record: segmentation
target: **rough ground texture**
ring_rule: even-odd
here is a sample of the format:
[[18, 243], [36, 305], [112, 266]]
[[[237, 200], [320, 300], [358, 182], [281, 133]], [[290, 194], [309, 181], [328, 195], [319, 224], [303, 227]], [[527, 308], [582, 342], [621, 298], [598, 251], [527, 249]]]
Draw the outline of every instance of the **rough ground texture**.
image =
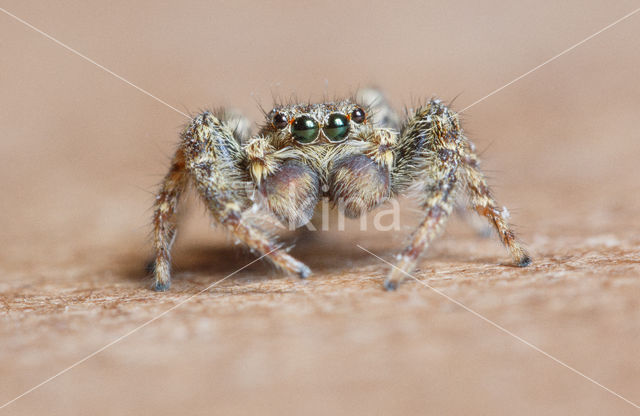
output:
[[[0, 410], [0, 414], [493, 414], [638, 414], [636, 407], [565, 367], [569, 366], [634, 403], [640, 403], [640, 194], [639, 74], [640, 56], [639, 15], [629, 19], [465, 112], [466, 129], [480, 149], [500, 203], [507, 205], [535, 260], [530, 268], [515, 269], [494, 237], [484, 240], [457, 219], [422, 261], [415, 277], [441, 294], [413, 280], [392, 294], [380, 290], [387, 266], [355, 246], [359, 244], [391, 261], [419, 218], [406, 208], [400, 232], [359, 231], [355, 222], [347, 230], [316, 233], [301, 239], [292, 251], [315, 271], [305, 283], [278, 275], [267, 264], [255, 263], [202, 294], [198, 292], [255, 259], [210, 227], [200, 205], [192, 202], [175, 251], [175, 280], [170, 293], [153, 293], [144, 267], [148, 258], [149, 206], [184, 117], [0, 13], [1, 58], [0, 173], [0, 406], [185, 300], [192, 299]], [[296, 4], [217, 6], [195, 0], [168, 7], [142, 2], [33, 3], [8, 0], [3, 6], [178, 108], [196, 111], [205, 106], [232, 105], [258, 118], [252, 94], [268, 108], [271, 94], [318, 98], [324, 93], [339, 95], [372, 81], [386, 88], [397, 107], [434, 93], [447, 100], [461, 93], [454, 106], [459, 110], [637, 7], [637, 2], [485, 3], [377, 5], [352, 1], [337, 8]], [[565, 364], [561, 364], [522, 342], [530, 343]]]

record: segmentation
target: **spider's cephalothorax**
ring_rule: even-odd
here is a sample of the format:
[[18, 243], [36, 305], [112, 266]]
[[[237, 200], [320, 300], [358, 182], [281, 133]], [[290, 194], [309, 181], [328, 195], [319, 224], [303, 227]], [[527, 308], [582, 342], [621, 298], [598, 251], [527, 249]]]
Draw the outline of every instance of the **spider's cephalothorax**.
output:
[[156, 198], [154, 216], [155, 290], [167, 290], [170, 284], [170, 249], [175, 236], [177, 203], [188, 182], [192, 182], [217, 222], [227, 228], [234, 237], [284, 270], [304, 278], [310, 274], [308, 267], [278, 248], [278, 243], [259, 225], [252, 213], [256, 207], [272, 214], [284, 225], [297, 228], [309, 222], [320, 199], [325, 195], [348, 217], [357, 217], [409, 189], [418, 195], [425, 214], [409, 244], [399, 256], [397, 268], [392, 269], [385, 283], [387, 289], [395, 289], [405, 273], [410, 273], [421, 254], [443, 226], [455, 203], [458, 190], [468, 193], [471, 208], [489, 220], [519, 267], [528, 265], [531, 260], [507, 223], [504, 210], [496, 203], [479, 168], [473, 145], [463, 134], [457, 115], [441, 102], [433, 99], [410, 115], [402, 126], [382, 95], [377, 90], [363, 90], [352, 100], [318, 104], [277, 106], [266, 115], [265, 123], [256, 135], [249, 135], [246, 119], [229, 113], [214, 114], [206, 112], [195, 117], [185, 130], [169, 171]]

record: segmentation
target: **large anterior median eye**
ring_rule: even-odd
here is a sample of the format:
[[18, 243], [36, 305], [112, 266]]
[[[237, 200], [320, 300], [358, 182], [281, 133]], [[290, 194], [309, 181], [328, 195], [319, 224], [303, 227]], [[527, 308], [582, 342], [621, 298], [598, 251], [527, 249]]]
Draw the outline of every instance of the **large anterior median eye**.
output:
[[313, 142], [318, 137], [319, 133], [319, 127], [317, 122], [311, 117], [304, 115], [296, 118], [293, 122], [291, 126], [291, 133], [297, 142], [305, 144]]
[[342, 141], [346, 136], [349, 130], [349, 121], [347, 117], [343, 114], [338, 113], [334, 113], [329, 116], [327, 122], [323, 130], [324, 134], [330, 141], [335, 142]]

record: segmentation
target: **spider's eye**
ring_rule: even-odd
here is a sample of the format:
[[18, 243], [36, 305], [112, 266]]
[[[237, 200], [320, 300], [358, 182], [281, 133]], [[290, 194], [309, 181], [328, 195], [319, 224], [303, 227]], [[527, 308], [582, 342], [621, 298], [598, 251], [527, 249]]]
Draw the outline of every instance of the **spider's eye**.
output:
[[349, 121], [347, 117], [343, 114], [337, 113], [332, 113], [328, 118], [326, 126], [323, 129], [324, 134], [330, 141], [335, 142], [343, 140], [347, 134], [349, 129]]
[[295, 119], [291, 127], [291, 133], [297, 142], [305, 144], [313, 142], [317, 138], [319, 134], [319, 127], [317, 122], [311, 117], [304, 115]]
[[352, 120], [357, 123], [360, 124], [364, 122], [366, 118], [366, 115], [364, 111], [360, 107], [356, 107], [351, 113], [351, 120]]
[[288, 121], [287, 116], [281, 113], [275, 113], [272, 119], [272, 125], [277, 129], [281, 129], [285, 128], [288, 124]]

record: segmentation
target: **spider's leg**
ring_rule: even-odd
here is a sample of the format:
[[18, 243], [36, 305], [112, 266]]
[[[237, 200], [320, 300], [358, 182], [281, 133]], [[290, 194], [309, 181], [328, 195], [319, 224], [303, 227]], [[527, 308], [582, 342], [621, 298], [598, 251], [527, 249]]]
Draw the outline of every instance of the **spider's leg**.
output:
[[432, 102], [417, 110], [414, 116], [410, 118], [402, 130], [398, 143], [395, 149], [396, 163], [392, 178], [396, 192], [401, 191], [410, 186], [420, 199], [425, 215], [422, 221], [411, 237], [410, 243], [398, 256], [396, 266], [392, 268], [385, 282], [385, 288], [392, 291], [414, 268], [420, 256], [443, 228], [455, 205], [457, 189], [459, 185], [459, 172], [461, 160], [459, 149], [461, 137], [456, 134], [455, 128], [449, 120], [448, 115], [437, 115], [436, 103]]
[[253, 251], [263, 255], [281, 269], [304, 278], [311, 274], [308, 267], [285, 252], [275, 240], [256, 223], [255, 216], [251, 216], [247, 211], [253, 204], [249, 197], [250, 191], [254, 189], [246, 165], [246, 155], [239, 142], [234, 136], [230, 127], [210, 113], [204, 113], [194, 119], [184, 134], [183, 147], [185, 155], [185, 163], [197, 190], [216, 221], [227, 229], [233, 237]]
[[425, 212], [425, 217], [412, 236], [410, 243], [399, 256], [397, 267], [393, 268], [385, 284], [386, 288], [392, 290], [413, 270], [419, 257], [441, 230], [454, 207], [456, 191], [465, 185], [470, 194], [472, 206], [481, 214], [489, 218], [518, 265], [527, 265], [530, 260], [524, 249], [517, 241], [504, 216], [491, 196], [490, 191], [482, 174], [477, 168], [477, 160], [473, 151], [473, 146], [463, 134], [457, 116], [438, 100], [433, 100], [425, 106], [417, 110], [404, 127], [396, 151], [396, 168], [394, 172], [394, 182], [400, 191], [410, 185], [422, 199], [422, 205]]
[[469, 205], [466, 197], [461, 197], [464, 195], [460, 194], [454, 207], [454, 215], [456, 215], [460, 218], [481, 238], [488, 238], [492, 235], [493, 225], [489, 224], [475, 212], [470, 211], [468, 208]]
[[493, 197], [490, 189], [483, 174], [479, 169], [479, 163], [472, 146], [470, 144], [462, 149], [462, 174], [470, 200], [470, 205], [479, 215], [484, 216], [495, 229], [503, 243], [509, 251], [517, 266], [522, 267], [528, 266], [532, 261], [526, 250], [517, 239], [514, 232], [507, 222], [508, 214], [506, 207], [500, 208], [498, 204]]
[[156, 197], [154, 205], [153, 224], [153, 243], [155, 251], [154, 268], [155, 281], [154, 286], [155, 290], [160, 291], [168, 290], [170, 286], [170, 251], [176, 235], [176, 212], [179, 199], [185, 188], [188, 180], [185, 164], [184, 156], [182, 149], [178, 149], [173, 158], [171, 166], [162, 183], [161, 188]]
[[398, 131], [400, 127], [400, 119], [396, 112], [393, 110], [384, 94], [379, 90], [375, 88], [364, 88], [357, 91], [356, 98], [355, 97], [356, 102], [365, 106], [368, 110], [368, 118], [371, 123], [377, 127], [390, 129], [396, 131]]
[[228, 109], [224, 110], [221, 110], [218, 119], [224, 124], [231, 129], [237, 142], [242, 143], [249, 139], [251, 132], [251, 121], [238, 110], [232, 109]]

